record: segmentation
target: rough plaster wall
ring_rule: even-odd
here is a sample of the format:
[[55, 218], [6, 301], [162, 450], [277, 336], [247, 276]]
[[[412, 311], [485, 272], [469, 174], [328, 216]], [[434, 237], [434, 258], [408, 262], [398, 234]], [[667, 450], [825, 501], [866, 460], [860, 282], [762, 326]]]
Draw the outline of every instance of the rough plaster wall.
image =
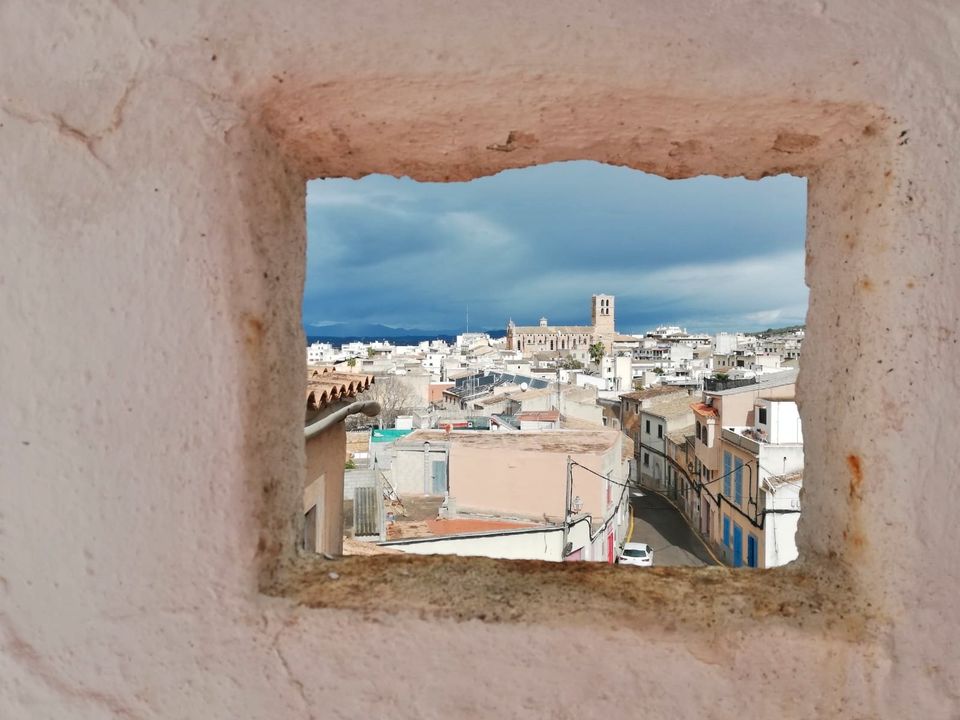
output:
[[[346, 444], [346, 429], [342, 422], [305, 441], [305, 486], [323, 476], [321, 499], [318, 503], [319, 509], [318, 527], [321, 537], [321, 547], [326, 553], [342, 553], [343, 529], [341, 521], [345, 491], [344, 449]], [[300, 512], [303, 512], [304, 505], [300, 504]], [[297, 538], [303, 536], [298, 531]]]
[[[0, 716], [8, 718], [584, 716], [642, 706], [647, 716], [951, 716], [959, 711], [955, 496], [952, 480], [960, 469], [952, 420], [957, 402], [957, 147], [960, 14], [953, 2], [720, 0], [716, 2], [486, 3], [179, 2], [10, 2], [0, 4], [0, 258], [0, 396], [5, 404], [0, 430]], [[290, 562], [302, 475], [302, 333], [298, 323], [304, 252], [303, 179], [322, 174], [404, 173], [423, 179], [463, 179], [509, 167], [566, 158], [595, 158], [679, 177], [702, 173], [761, 175], [787, 170], [810, 175], [810, 316], [799, 390], [808, 454], [800, 569], [763, 575], [635, 573], [629, 582], [607, 571], [416, 559], [341, 565], [341, 579], [321, 587], [311, 569]], [[257, 592], [289, 564], [308, 607]], [[847, 585], [823, 585], [827, 561], [846, 569]], [[356, 612], [360, 590], [374, 582], [380, 598]], [[890, 337], [903, 341], [902, 362], [888, 367]], [[657, 682], [636, 683], [637, 668], [660, 668]]]

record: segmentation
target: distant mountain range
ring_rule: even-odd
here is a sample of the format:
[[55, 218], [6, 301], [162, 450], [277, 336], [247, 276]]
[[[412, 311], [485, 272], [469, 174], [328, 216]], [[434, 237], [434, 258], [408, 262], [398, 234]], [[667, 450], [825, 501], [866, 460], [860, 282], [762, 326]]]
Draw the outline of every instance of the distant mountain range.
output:
[[[447, 329], [429, 330], [414, 328], [400, 328], [374, 323], [331, 323], [333, 324], [313, 325], [308, 324], [304, 326], [306, 336], [314, 337], [337, 338], [378, 338], [382, 339], [393, 338], [422, 337], [451, 337], [462, 333], [464, 331]], [[495, 336], [502, 336], [505, 332], [501, 329], [494, 330], [474, 330], [474, 332], [486, 332]]]
[[[319, 325], [305, 324], [304, 329], [306, 335], [311, 338], [336, 339], [342, 338], [357, 339], [436, 338], [453, 338], [465, 331], [458, 329], [437, 329], [403, 328], [374, 323], [354, 323], [335, 323]], [[803, 324], [784, 327], [748, 332], [755, 335], [764, 336], [786, 333], [805, 328]], [[503, 328], [475, 330], [473, 332], [485, 332], [494, 337], [502, 337], [506, 334]]]

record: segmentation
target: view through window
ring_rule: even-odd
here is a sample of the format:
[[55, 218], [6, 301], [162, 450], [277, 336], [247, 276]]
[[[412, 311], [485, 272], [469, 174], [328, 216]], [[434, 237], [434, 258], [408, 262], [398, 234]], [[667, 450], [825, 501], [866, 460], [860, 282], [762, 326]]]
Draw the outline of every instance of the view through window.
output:
[[311, 181], [307, 191], [308, 260], [302, 319], [307, 337], [306, 484], [304, 495], [304, 548], [328, 554], [416, 553], [618, 563], [623, 566], [707, 565], [770, 568], [793, 560], [803, 474], [803, 439], [794, 393], [808, 294], [803, 281], [806, 181], [786, 175], [757, 181], [708, 177], [671, 181], [628, 169], [583, 161], [536, 166], [463, 183], [422, 183], [383, 176]]

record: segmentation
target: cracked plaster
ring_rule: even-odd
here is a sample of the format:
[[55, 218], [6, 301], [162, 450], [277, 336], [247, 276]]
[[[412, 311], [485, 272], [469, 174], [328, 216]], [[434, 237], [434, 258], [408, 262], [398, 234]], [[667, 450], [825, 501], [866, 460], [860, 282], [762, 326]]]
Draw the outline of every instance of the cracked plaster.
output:
[[[0, 239], [0, 398], [0, 718], [192, 718], [585, 716], [642, 706], [647, 716], [956, 716], [960, 691], [954, 547], [958, 538], [951, 479], [960, 468], [951, 419], [957, 398], [957, 150], [960, 16], [953, 3], [720, 1], [487, 4], [262, 2], [65, 2], [45, 5], [16, 0], [0, 5]], [[304, 182], [307, 177], [385, 172], [435, 180], [465, 179], [527, 164], [587, 157], [677, 177], [706, 173], [755, 177], [786, 171], [810, 177], [807, 270], [811, 306], [799, 390], [808, 454], [800, 563], [772, 573], [654, 572], [622, 579], [607, 568], [563, 568], [446, 558], [342, 561], [332, 582], [326, 566], [292, 552], [302, 468], [302, 333], [299, 315], [304, 249]], [[636, 683], [637, 668], [656, 673], [656, 682]]]

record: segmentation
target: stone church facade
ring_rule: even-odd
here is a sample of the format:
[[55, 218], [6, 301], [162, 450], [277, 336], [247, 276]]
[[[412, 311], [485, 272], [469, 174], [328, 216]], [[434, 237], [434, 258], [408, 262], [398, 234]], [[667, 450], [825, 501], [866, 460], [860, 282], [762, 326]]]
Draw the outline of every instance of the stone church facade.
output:
[[591, 302], [591, 326], [550, 326], [546, 318], [541, 318], [538, 326], [517, 326], [511, 320], [508, 324], [506, 334], [506, 349], [521, 351], [525, 356], [540, 352], [588, 351], [589, 346], [599, 341], [603, 343], [607, 352], [611, 351], [613, 339], [616, 335], [615, 326], [615, 298], [611, 295], [593, 295]]

